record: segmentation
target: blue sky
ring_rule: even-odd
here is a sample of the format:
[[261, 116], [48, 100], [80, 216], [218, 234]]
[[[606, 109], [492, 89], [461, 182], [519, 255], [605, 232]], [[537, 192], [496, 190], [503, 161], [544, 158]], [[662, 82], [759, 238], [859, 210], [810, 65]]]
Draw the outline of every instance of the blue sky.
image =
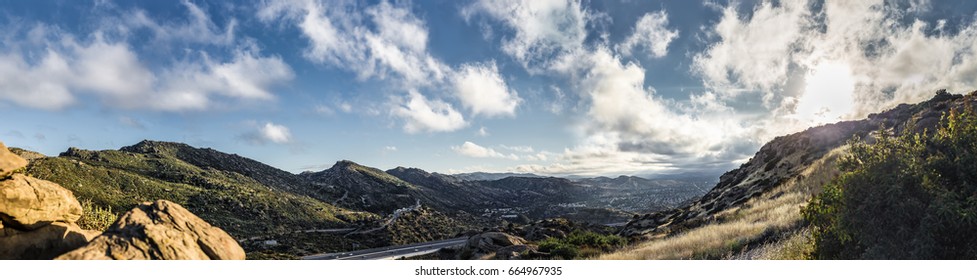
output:
[[506, 171], [561, 175], [646, 175], [686, 172], [722, 172], [743, 163], [767, 140], [814, 125], [855, 118], [901, 103], [925, 100], [941, 87], [957, 93], [971, 92], [977, 79], [977, 3], [970, 1], [572, 1], [315, 1], [0, 1], [0, 141], [54, 156], [72, 146], [88, 149], [114, 149], [146, 139], [181, 142], [249, 157], [292, 172], [318, 171], [343, 158], [384, 169], [407, 165], [437, 172]]

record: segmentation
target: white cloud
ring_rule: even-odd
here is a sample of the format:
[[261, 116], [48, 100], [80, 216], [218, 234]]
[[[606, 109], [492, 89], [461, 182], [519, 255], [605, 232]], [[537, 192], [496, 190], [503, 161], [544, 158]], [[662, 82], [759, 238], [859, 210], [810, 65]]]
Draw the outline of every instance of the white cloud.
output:
[[361, 79], [376, 78], [384, 79], [390, 74], [394, 74], [408, 85], [424, 85], [441, 81], [450, 69], [426, 51], [428, 33], [425, 23], [412, 14], [409, 7], [394, 4], [384, 1], [376, 5], [367, 7], [361, 12], [353, 12], [358, 8], [356, 4], [343, 2], [337, 3], [312, 0], [302, 1], [266, 1], [258, 13], [258, 18], [267, 23], [282, 18], [298, 27], [309, 41], [309, 45], [304, 54], [309, 60], [356, 72]]
[[396, 151], [399, 149], [395, 146], [385, 146], [384, 149], [385, 151], [392, 152]]
[[478, 131], [477, 130], [476, 135], [484, 137], [489, 135], [489, 133], [485, 127], [483, 126], [484, 127], [480, 127]]
[[[722, 19], [711, 30], [718, 40], [705, 51], [695, 56], [694, 67], [708, 86], [724, 99], [737, 95], [738, 89], [763, 92], [763, 100], [771, 112], [804, 120], [788, 129], [780, 128], [785, 132], [815, 124], [840, 119], [858, 118], [899, 103], [914, 103], [928, 98], [936, 89], [947, 88], [952, 92], [965, 92], [972, 89], [977, 72], [977, 23], [965, 22], [952, 33], [945, 31], [945, 20], [932, 24], [914, 18], [914, 12], [930, 9], [928, 1], [889, 2], [880, 0], [868, 1], [844, 1], [828, 0], [817, 10], [806, 2], [791, 1], [774, 4], [770, 1], [763, 1], [748, 14], [740, 14], [735, 6], [724, 8]], [[841, 91], [816, 85], [828, 66], [850, 74], [830, 80], [851, 83]], [[821, 110], [831, 100], [851, 100], [851, 106], [828, 106], [827, 111]], [[794, 80], [803, 85], [791, 88], [787, 84]]]
[[[518, 166], [509, 171], [559, 175], [648, 174], [654, 172], [668, 172], [681, 169], [713, 172], [730, 168], [732, 162], [750, 156], [757, 146], [755, 134], [768, 122], [738, 115], [713, 93], [706, 93], [694, 96], [688, 101], [678, 102], [657, 96], [655, 89], [645, 83], [645, 69], [635, 62], [625, 62], [608, 47], [599, 45], [593, 51], [582, 53], [575, 58], [572, 67], [565, 67], [570, 83], [569, 87], [579, 95], [583, 116], [575, 121], [576, 144], [559, 154], [543, 152], [520, 156], [525, 160], [546, 162]], [[533, 152], [527, 147], [505, 147], [505, 149]]]
[[[23, 106], [52, 110], [62, 109], [73, 104], [79, 94], [94, 94], [107, 106], [128, 109], [147, 109], [169, 111], [204, 110], [216, 104], [215, 99], [234, 101], [272, 100], [274, 95], [269, 88], [294, 78], [291, 68], [278, 57], [262, 57], [254, 45], [248, 42], [232, 49], [232, 59], [214, 60], [204, 51], [186, 53], [183, 60], [150, 68], [128, 42], [128, 29], [147, 28], [155, 31], [159, 44], [174, 43], [228, 43], [219, 40], [233, 40], [233, 19], [221, 39], [215, 37], [216, 28], [204, 11], [190, 2], [184, 2], [190, 17], [189, 22], [159, 24], [138, 11], [126, 20], [108, 16], [104, 21], [113, 23], [100, 28], [88, 35], [80, 37], [66, 33], [59, 28], [38, 23], [28, 30], [21, 30], [18, 25], [7, 26], [10, 35], [3, 38], [0, 56], [0, 101], [7, 100]], [[44, 50], [40, 55], [35, 50]]]
[[502, 39], [502, 50], [507, 54], [523, 64], [530, 72], [539, 73], [550, 67], [552, 57], [564, 55], [582, 48], [587, 35], [586, 27], [591, 17], [578, 0], [532, 0], [528, 1], [514, 0], [495, 1], [491, 0], [480, 0], [462, 9], [462, 16], [470, 21], [475, 15], [482, 14], [501, 22], [510, 29], [514, 30], [514, 34]]
[[159, 23], [148, 16], [144, 10], [127, 11], [126, 14], [122, 20], [123, 24], [115, 28], [129, 29], [146, 28], [153, 32], [154, 39], [160, 42], [180, 41], [184, 42], [210, 44], [225, 45], [229, 45], [235, 42], [235, 37], [234, 32], [237, 25], [236, 19], [230, 19], [223, 30], [216, 25], [210, 18], [205, 11], [195, 4], [186, 0], [180, 2], [187, 10], [189, 17], [186, 22], [173, 22]]
[[[88, 92], [101, 96], [106, 103], [128, 107], [133, 107], [133, 103], [145, 100], [144, 95], [151, 91], [156, 78], [139, 60], [126, 43], [107, 43], [100, 34], [96, 33], [90, 43], [79, 43], [72, 37], [45, 27], [39, 27], [32, 30], [43, 34], [34, 34], [44, 39], [39, 46], [46, 49], [41, 59], [33, 64], [29, 62], [29, 53], [20, 53], [16, 48], [1, 50], [0, 63], [0, 99], [7, 99], [23, 106], [45, 109], [60, 109], [70, 105], [75, 101], [75, 93]], [[58, 35], [59, 40], [49, 38]], [[15, 41], [8, 44], [16, 45]]]
[[469, 109], [475, 115], [483, 115], [491, 117], [496, 116], [515, 116], [515, 109], [521, 102], [517, 92], [508, 88], [505, 82], [500, 75], [495, 63], [486, 65], [470, 64], [462, 66], [458, 72], [454, 75], [452, 83], [455, 92], [464, 107]]
[[280, 144], [287, 144], [292, 142], [292, 137], [290, 129], [283, 125], [276, 124], [272, 122], [266, 122], [262, 124], [254, 121], [248, 121], [243, 123], [248, 129], [248, 131], [238, 136], [238, 138], [243, 140], [252, 145], [264, 145], [269, 143]]
[[200, 61], [185, 61], [177, 63], [170, 68], [164, 69], [160, 75], [162, 82], [158, 87], [158, 92], [155, 100], [146, 100], [147, 104], [140, 105], [162, 110], [171, 111], [202, 110], [211, 106], [214, 96], [243, 100], [273, 100], [275, 95], [270, 92], [271, 87], [285, 82], [294, 78], [294, 74], [289, 66], [278, 57], [259, 57], [250, 51], [238, 50], [231, 61], [225, 62], [214, 61], [204, 54]]
[[7, 53], [0, 55], [0, 99], [4, 99], [23, 106], [45, 109], [60, 109], [76, 101], [69, 89], [69, 83], [71, 76], [71, 70], [62, 56], [56, 52], [48, 50], [37, 64], [31, 66], [19, 55]]
[[347, 113], [349, 113], [353, 111], [352, 105], [351, 105], [347, 102], [343, 102], [339, 104], [339, 108], [342, 112]]
[[430, 132], [445, 132], [458, 130], [466, 126], [467, 124], [462, 115], [449, 104], [440, 100], [430, 100], [416, 91], [412, 90], [408, 92], [408, 98], [405, 105], [403, 100], [395, 100], [395, 104], [393, 110], [393, 114], [404, 119], [405, 123], [403, 128], [407, 133]]
[[679, 35], [678, 31], [667, 29], [668, 19], [668, 14], [664, 10], [654, 13], [647, 13], [638, 20], [634, 28], [634, 32], [617, 47], [623, 55], [631, 56], [633, 49], [642, 48], [646, 49], [651, 57], [663, 57], [667, 55], [668, 45]]
[[738, 93], [737, 89], [758, 90], [769, 93], [764, 99], [768, 102], [773, 97], [770, 93], [781, 88], [787, 80], [789, 68], [792, 62], [790, 54], [799, 48], [797, 42], [805, 37], [801, 30], [809, 26], [807, 18], [810, 14], [805, 1], [788, 1], [775, 5], [769, 1], [763, 1], [753, 12], [751, 17], [747, 18], [740, 15], [734, 5], [724, 8], [721, 20], [710, 31], [712, 36], [718, 36], [719, 41], [708, 47], [705, 52], [695, 55], [692, 68], [703, 76], [705, 85], [723, 94], [732, 95]]
[[466, 141], [460, 146], [453, 146], [450, 148], [457, 153], [464, 156], [478, 158], [501, 158], [513, 160], [519, 160], [519, 157], [517, 155], [513, 154], [506, 155], [498, 152], [491, 148], [487, 148], [468, 141]]
[[670, 109], [677, 107], [655, 95], [654, 89], [644, 85], [645, 71], [636, 64], [623, 64], [605, 48], [599, 48], [590, 59], [592, 64], [586, 78], [581, 81], [581, 92], [590, 104], [585, 125], [589, 135], [606, 133], [608, 137], [615, 138], [620, 150], [635, 150], [648, 153], [705, 156], [709, 154], [722, 153], [723, 143], [740, 134], [736, 132], [740, 126], [735, 120], [714, 112], [695, 112], [697, 115], [679, 110]]
[[260, 134], [263, 139], [277, 144], [282, 144], [287, 143], [291, 141], [291, 134], [288, 128], [282, 125], [278, 125], [270, 122], [267, 122], [261, 127]]

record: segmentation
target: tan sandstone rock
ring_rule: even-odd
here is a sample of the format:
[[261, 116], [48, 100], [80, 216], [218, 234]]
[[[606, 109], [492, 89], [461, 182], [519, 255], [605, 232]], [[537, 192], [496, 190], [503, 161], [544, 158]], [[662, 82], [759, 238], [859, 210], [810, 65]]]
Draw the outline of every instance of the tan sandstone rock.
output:
[[71, 223], [55, 222], [31, 231], [22, 231], [11, 228], [0, 229], [0, 259], [14, 260], [45, 259], [51, 259], [65, 253], [83, 246], [98, 235], [99, 232], [84, 230]]
[[28, 161], [10, 152], [4, 144], [0, 141], [0, 179], [8, 177], [18, 170], [27, 166]]
[[170, 260], [183, 259], [245, 259], [245, 252], [232, 237], [222, 230], [209, 224], [176, 203], [162, 200], [151, 203], [147, 202], [122, 215], [108, 230], [83, 247], [60, 256], [56, 259], [166, 259]]
[[[55, 222], [62, 222], [73, 223], [81, 217], [82, 207], [70, 191], [52, 182], [38, 179], [19, 174], [15, 174], [7, 180], [0, 181], [0, 218], [5, 226], [27, 231], [37, 229]], [[0, 149], [1, 152], [7, 149]]]
[[469, 238], [466, 244], [460, 251], [459, 258], [474, 259], [494, 259], [492, 258], [502, 259], [521, 258], [523, 252], [535, 251], [535, 249], [527, 245], [526, 239], [500, 232], [485, 232]]

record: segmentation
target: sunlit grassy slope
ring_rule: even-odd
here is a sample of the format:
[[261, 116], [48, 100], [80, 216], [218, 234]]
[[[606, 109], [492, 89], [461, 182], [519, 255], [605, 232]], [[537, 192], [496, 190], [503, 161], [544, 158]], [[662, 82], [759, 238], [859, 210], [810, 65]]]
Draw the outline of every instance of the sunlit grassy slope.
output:
[[707, 259], [730, 258], [781, 259], [802, 258], [804, 250], [809, 250], [806, 231], [800, 211], [801, 207], [805, 206], [813, 194], [820, 192], [821, 187], [839, 174], [836, 164], [839, 158], [845, 152], [843, 147], [832, 151], [806, 169], [801, 176], [790, 180], [759, 196], [752, 198], [740, 206], [725, 210], [716, 214], [711, 222], [699, 227], [666, 236], [661, 236], [610, 254], [599, 256], [598, 259], [622, 260], [645, 259]]
[[210, 167], [204, 168], [187, 163], [167, 152], [151, 153], [137, 153], [118, 151], [85, 151], [76, 149], [60, 157], [40, 158], [33, 161], [28, 170], [29, 175], [55, 182], [71, 190], [79, 200], [89, 204], [92, 213], [101, 217], [87, 217], [91, 228], [97, 229], [105, 224], [105, 220], [111, 219], [110, 213], [118, 214], [127, 211], [140, 202], [164, 199], [181, 204], [207, 221], [225, 230], [237, 239], [301, 229], [343, 227], [362, 221], [380, 219], [374, 214], [343, 209], [309, 197], [270, 187], [239, 173]]

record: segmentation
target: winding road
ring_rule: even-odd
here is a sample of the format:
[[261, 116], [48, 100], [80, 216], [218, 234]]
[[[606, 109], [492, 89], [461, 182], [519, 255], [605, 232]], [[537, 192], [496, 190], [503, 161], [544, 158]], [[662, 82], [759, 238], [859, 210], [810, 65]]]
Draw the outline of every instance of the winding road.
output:
[[440, 249], [445, 248], [463, 246], [467, 241], [469, 237], [461, 237], [452, 239], [405, 245], [376, 248], [356, 251], [337, 253], [320, 254], [303, 257], [306, 260], [370, 260], [393, 259], [416, 256], [435, 252]]

